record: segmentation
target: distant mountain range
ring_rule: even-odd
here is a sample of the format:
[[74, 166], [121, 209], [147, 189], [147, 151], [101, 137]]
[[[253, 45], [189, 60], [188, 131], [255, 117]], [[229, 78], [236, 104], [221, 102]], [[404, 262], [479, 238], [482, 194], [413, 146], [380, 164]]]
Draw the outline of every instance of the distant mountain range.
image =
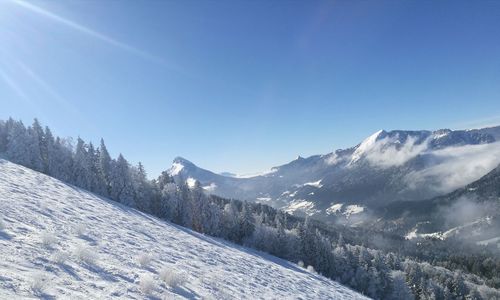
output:
[[429, 199], [446, 194], [463, 187], [479, 179], [500, 164], [500, 127], [468, 130], [405, 131], [401, 130], [387, 131], [381, 130], [368, 137], [356, 146], [346, 149], [337, 150], [331, 153], [304, 158], [299, 157], [287, 164], [273, 168], [270, 172], [257, 176], [243, 178], [218, 174], [201, 168], [183, 158], [177, 157], [168, 172], [177, 182], [198, 180], [207, 192], [228, 198], [235, 198], [244, 200], [262, 202], [298, 215], [308, 215], [330, 222], [346, 222], [352, 225], [363, 223], [378, 218], [389, 209], [423, 200]]

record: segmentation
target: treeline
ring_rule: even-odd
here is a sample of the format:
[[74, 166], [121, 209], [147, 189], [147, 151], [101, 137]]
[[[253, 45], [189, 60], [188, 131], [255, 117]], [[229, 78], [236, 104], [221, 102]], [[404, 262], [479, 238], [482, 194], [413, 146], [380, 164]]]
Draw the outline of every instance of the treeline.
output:
[[116, 201], [202, 233], [218, 237], [266, 252], [303, 265], [375, 299], [500, 299], [500, 292], [487, 287], [479, 277], [436, 267], [429, 264], [416, 262], [391, 252], [384, 252], [346, 243], [341, 234], [325, 230], [324, 226], [309, 219], [296, 218], [265, 205], [225, 199], [207, 195], [198, 182], [177, 182], [165, 171], [156, 180], [148, 180], [144, 169], [140, 163], [132, 167], [121, 154], [115, 159], [111, 158], [103, 141], [97, 147], [78, 138], [75, 146], [70, 140], [53, 136], [49, 128], [42, 128], [38, 121], [27, 127], [21, 122], [10, 119], [0, 122], [0, 151], [7, 159]]
[[30, 168], [66, 182], [120, 202], [129, 206], [141, 209], [152, 200], [151, 193], [154, 189], [153, 183], [148, 180], [144, 168], [140, 163], [136, 166], [131, 166], [121, 153], [115, 160], [111, 158], [103, 140], [101, 140], [99, 148], [90, 143], [86, 143], [79, 137], [74, 145], [71, 139], [66, 139], [54, 136], [48, 127], [42, 128], [39, 121], [35, 119], [32, 125], [27, 127], [22, 122], [11, 119], [4, 121], [0, 121], [0, 153], [4, 153], [7, 159], [13, 162]]

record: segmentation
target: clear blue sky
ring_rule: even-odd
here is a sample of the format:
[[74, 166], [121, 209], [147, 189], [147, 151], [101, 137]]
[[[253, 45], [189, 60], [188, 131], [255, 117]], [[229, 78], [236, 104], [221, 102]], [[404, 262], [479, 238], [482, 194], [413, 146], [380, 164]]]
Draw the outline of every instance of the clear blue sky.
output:
[[378, 129], [423, 129], [475, 127], [500, 123], [500, 1], [297, 1], [293, 0], [259, 1], [180, 1], [40, 1], [20, 2], [0, 0], [0, 119], [10, 116], [30, 123], [35, 116], [61, 136], [79, 136], [97, 143], [102, 136], [114, 156], [120, 151], [132, 162], [142, 161], [152, 177], [167, 168], [175, 156], [182, 156], [209, 170], [242, 173], [258, 172], [302, 156], [325, 153], [355, 144]]

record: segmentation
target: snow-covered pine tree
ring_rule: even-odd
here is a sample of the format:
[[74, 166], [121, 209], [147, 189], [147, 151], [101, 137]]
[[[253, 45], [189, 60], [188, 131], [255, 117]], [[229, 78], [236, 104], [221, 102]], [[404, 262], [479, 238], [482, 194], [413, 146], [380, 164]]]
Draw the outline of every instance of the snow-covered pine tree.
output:
[[390, 295], [388, 299], [394, 300], [405, 299], [412, 300], [415, 298], [414, 297], [411, 291], [407, 285], [405, 279], [405, 275], [403, 272], [399, 271], [394, 271], [392, 274], [393, 288]]
[[276, 228], [276, 239], [274, 243], [273, 244], [273, 251], [276, 255], [280, 254], [283, 255], [287, 255], [288, 253], [286, 229], [286, 221], [287, 223], [286, 215], [284, 212], [280, 211], [278, 212], [277, 212], [275, 216], [274, 221]]
[[28, 136], [27, 130], [22, 122], [13, 122], [7, 133], [7, 139], [8, 141], [6, 149], [6, 154], [7, 158], [16, 163], [20, 164], [24, 166], [31, 167], [31, 157], [29, 149], [31, 147], [29, 144], [30, 140]]
[[83, 140], [79, 137], [77, 141], [74, 158], [72, 172], [72, 179], [74, 184], [85, 189], [90, 190], [90, 161], [88, 155], [87, 146]]
[[7, 122], [0, 120], [0, 153], [4, 153], [6, 151], [7, 145]]
[[50, 152], [48, 157], [52, 157], [49, 167], [53, 169], [53, 173], [55, 177], [64, 181], [68, 182], [72, 182], [74, 162], [72, 147], [70, 141], [57, 137], [56, 139], [54, 148], [52, 154]]
[[129, 164], [122, 154], [119, 155], [115, 163], [113, 161], [110, 175], [111, 197], [116, 200], [128, 206], [136, 207], [134, 196], [134, 189], [130, 171], [130, 167]]
[[47, 172], [47, 145], [44, 131], [37, 118], [35, 118], [32, 126], [28, 130], [33, 139], [33, 143], [31, 151], [32, 159], [32, 163], [35, 170], [42, 172]]
[[55, 175], [50, 172], [52, 171], [51, 164], [53, 164], [55, 159], [54, 154], [55, 144], [55, 140], [53, 135], [49, 127], [45, 127], [44, 135], [44, 139], [42, 149], [42, 155], [44, 167], [44, 172], [47, 174], [55, 177]]
[[87, 158], [89, 166], [89, 176], [90, 190], [93, 192], [99, 193], [103, 190], [102, 189], [100, 182], [99, 165], [99, 160], [98, 153], [91, 142], [89, 143], [88, 152], [88, 156]]
[[98, 161], [98, 169], [99, 175], [100, 189], [103, 190], [103, 196], [109, 196], [111, 192], [110, 179], [111, 168], [112, 160], [107, 149], [103, 139], [101, 138], [99, 150]]
[[143, 165], [140, 161], [137, 166], [133, 171], [133, 179], [134, 187], [135, 201], [137, 205], [137, 208], [143, 211], [151, 212], [152, 204], [151, 202], [153, 194], [151, 189], [151, 185], [147, 179], [147, 175]]
[[317, 252], [316, 249], [316, 244], [314, 239], [315, 237], [315, 231], [308, 216], [306, 216], [302, 225], [298, 229], [299, 241], [301, 257], [303, 257], [303, 262], [307, 265], [314, 265]]
[[240, 242], [247, 238], [248, 238], [252, 235], [254, 228], [254, 219], [251, 207], [247, 201], [242, 202], [242, 208], [240, 213], [238, 223], [239, 221], [239, 234], [238, 239]]
[[228, 239], [235, 242], [238, 238], [239, 232], [238, 220], [239, 214], [235, 201], [231, 200], [224, 206], [223, 217], [223, 236]]
[[[203, 225], [205, 233], [216, 236], [220, 236], [221, 232], [221, 226], [222, 212], [220, 208], [216, 205], [212, 203], [208, 203], [207, 207], [208, 207], [206, 211], [203, 212], [204, 217], [203, 218]], [[204, 201], [208, 201], [207, 197]]]
[[41, 155], [39, 141], [40, 137], [38, 135], [39, 133], [32, 128], [34, 127], [28, 127], [26, 136], [27, 140], [26, 142], [29, 158], [29, 167], [39, 172], [43, 172], [43, 160]]

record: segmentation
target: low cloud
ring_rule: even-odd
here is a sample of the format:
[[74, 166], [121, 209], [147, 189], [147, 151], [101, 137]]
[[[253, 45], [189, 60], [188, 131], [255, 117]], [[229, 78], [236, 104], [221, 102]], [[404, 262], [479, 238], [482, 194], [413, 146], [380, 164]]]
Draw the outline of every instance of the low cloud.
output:
[[371, 164], [385, 168], [388, 167], [398, 166], [403, 164], [426, 151], [428, 147], [429, 139], [417, 144], [418, 138], [409, 136], [404, 143], [399, 143], [399, 136], [394, 137], [388, 137], [378, 140], [369, 146], [365, 153], [365, 157]]
[[476, 197], [466, 197], [464, 196], [456, 202], [450, 206], [440, 209], [441, 213], [445, 220], [445, 224], [448, 226], [452, 226], [461, 225], [475, 221], [483, 217], [488, 215], [488, 208], [486, 204], [475, 201]]
[[425, 152], [438, 163], [422, 170], [413, 172], [407, 175], [405, 179], [410, 188], [415, 189], [424, 185], [431, 185], [437, 192], [444, 193], [450, 192], [477, 180], [500, 164], [500, 142], [478, 145], [469, 145], [457, 147], [452, 147], [444, 149]]
[[448, 237], [452, 236], [458, 238], [460, 238], [467, 242], [485, 240], [500, 236], [500, 230], [496, 222], [486, 217], [491, 217], [498, 209], [498, 203], [487, 201], [477, 201], [479, 198], [475, 195], [468, 195], [460, 198], [456, 202], [449, 206], [439, 208], [439, 213], [443, 219], [445, 228], [449, 231], [444, 234]]

